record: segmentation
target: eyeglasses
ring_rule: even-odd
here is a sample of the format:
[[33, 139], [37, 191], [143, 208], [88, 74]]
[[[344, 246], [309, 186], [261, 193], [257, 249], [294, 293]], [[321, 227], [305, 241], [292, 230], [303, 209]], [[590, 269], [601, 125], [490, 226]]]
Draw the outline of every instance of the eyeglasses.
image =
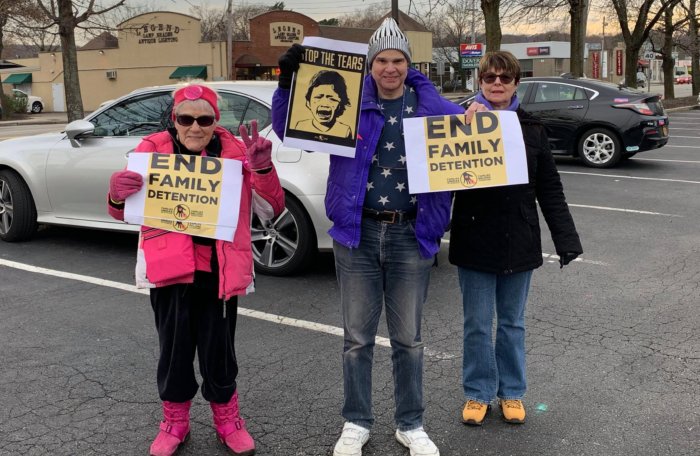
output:
[[491, 73], [484, 73], [481, 77], [482, 81], [486, 83], [491, 84], [495, 82], [497, 78], [500, 79], [501, 84], [509, 84], [515, 79], [512, 75], [505, 73], [501, 74]]
[[195, 120], [200, 127], [208, 127], [214, 124], [215, 120], [215, 116], [204, 116], [194, 117], [190, 115], [176, 115], [176, 120], [179, 125], [187, 127], [192, 126]]

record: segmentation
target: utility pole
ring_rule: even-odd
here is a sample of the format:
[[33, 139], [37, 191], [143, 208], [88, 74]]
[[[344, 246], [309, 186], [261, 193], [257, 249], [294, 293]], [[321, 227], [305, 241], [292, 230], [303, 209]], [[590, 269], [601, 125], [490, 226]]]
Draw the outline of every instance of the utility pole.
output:
[[471, 14], [472, 12], [471, 19], [471, 42], [473, 45], [476, 41], [475, 40], [475, 10], [476, 12], [475, 5], [475, 0], [471, 0]]
[[399, 28], [400, 28], [399, 19], [399, 13], [398, 0], [392, 0], [392, 8], [391, 6], [392, 18], [399, 24]]
[[605, 16], [603, 16], [602, 25], [602, 41], [601, 46], [603, 51], [605, 51], [606, 48], [605, 43], [605, 28], [608, 24], [605, 19]]
[[232, 30], [233, 26], [232, 9], [232, 0], [228, 0], [227, 5], [227, 59], [226, 57], [227, 65], [227, 79], [232, 81], [233, 77], [233, 65], [232, 58], [233, 60], [232, 49], [232, 36], [233, 32]]

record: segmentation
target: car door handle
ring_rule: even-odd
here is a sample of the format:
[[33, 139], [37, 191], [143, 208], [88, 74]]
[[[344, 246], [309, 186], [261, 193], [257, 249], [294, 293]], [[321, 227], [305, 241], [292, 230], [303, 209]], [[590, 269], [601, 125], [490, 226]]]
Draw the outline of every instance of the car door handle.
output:
[[571, 106], [568, 106], [568, 109], [582, 109], [585, 107], [582, 105], [575, 105]]

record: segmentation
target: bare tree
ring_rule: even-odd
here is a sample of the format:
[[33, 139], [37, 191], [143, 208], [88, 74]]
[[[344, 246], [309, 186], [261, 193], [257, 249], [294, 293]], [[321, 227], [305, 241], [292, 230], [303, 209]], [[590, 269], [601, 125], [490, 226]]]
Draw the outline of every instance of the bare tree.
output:
[[[21, 14], [26, 14], [33, 10], [30, 0], [0, 0], [0, 57], [4, 48], [5, 34], [7, 30], [8, 24], [11, 24], [12, 20]], [[2, 108], [2, 117], [5, 118], [9, 115], [11, 111], [7, 105], [2, 84], [0, 82], [0, 96]]]
[[[638, 64], [638, 56], [643, 45], [652, 30], [663, 16], [665, 10], [674, 6], [680, 0], [611, 0], [616, 13], [626, 48], [625, 57], [625, 80], [630, 87], [637, 87], [637, 80], [636, 76]], [[636, 10], [636, 17], [632, 16]]]
[[46, 20], [45, 29], [57, 26], [61, 44], [68, 121], [84, 118], [84, 113], [79, 78], [76, 41], [76, 29], [84, 29], [92, 20], [93, 16], [98, 16], [121, 6], [125, 3], [125, 0], [116, 0], [112, 5], [103, 7], [96, 4], [96, 0], [37, 0], [37, 4], [44, 14]]
[[339, 17], [339, 27], [358, 28], [369, 28], [388, 12], [386, 6], [378, 3], [374, 3], [361, 10], [356, 10], [355, 12]]
[[501, 0], [481, 0], [481, 8], [484, 15], [485, 27], [485, 43], [488, 50], [491, 51], [500, 50], [502, 35], [500, 17], [500, 6]]
[[691, 71], [693, 76], [692, 83], [692, 93], [694, 97], [700, 93], [700, 18], [697, 7], [697, 0], [690, 0], [681, 4], [681, 6], [687, 18], [687, 28], [689, 40], [688, 51], [691, 56]]

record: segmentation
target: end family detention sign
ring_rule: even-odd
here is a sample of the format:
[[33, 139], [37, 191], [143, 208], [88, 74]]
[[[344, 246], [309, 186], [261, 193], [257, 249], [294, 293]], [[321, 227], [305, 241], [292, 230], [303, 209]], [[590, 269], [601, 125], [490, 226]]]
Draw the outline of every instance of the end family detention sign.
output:
[[140, 191], [127, 198], [125, 208], [125, 221], [170, 231], [223, 240], [232, 240], [238, 223], [242, 183], [242, 163], [237, 160], [175, 154], [137, 153], [129, 155], [127, 168], [144, 176], [144, 184]]
[[508, 185], [523, 184], [528, 182], [527, 162], [522, 132], [516, 113], [508, 111], [476, 112], [470, 124], [466, 123], [464, 114], [404, 119], [404, 127], [406, 144], [413, 144], [419, 153], [408, 153], [407, 164], [409, 186], [411, 194], [440, 191], [450, 191]]

